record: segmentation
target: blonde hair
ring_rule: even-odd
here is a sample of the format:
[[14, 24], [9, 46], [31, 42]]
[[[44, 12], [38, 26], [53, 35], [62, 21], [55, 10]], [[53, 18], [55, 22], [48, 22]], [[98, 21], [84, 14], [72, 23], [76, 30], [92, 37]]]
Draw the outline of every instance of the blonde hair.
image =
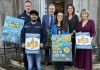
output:
[[82, 12], [86, 12], [88, 16], [86, 17], [89, 17], [89, 11], [86, 9], [82, 9], [80, 16], [82, 19]]

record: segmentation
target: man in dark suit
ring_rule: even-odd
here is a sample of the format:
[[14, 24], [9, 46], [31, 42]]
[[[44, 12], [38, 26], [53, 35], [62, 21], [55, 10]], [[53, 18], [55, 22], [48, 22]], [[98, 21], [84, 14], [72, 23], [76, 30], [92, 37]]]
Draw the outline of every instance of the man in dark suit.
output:
[[[42, 20], [42, 24], [43, 26], [47, 31], [47, 36], [48, 34], [48, 30], [50, 30], [50, 25], [54, 23], [55, 23], [55, 14], [54, 16], [55, 10], [55, 5], [54, 4], [50, 4], [48, 7], [48, 13], [47, 14], [43, 16]], [[50, 58], [49, 60], [50, 56], [50, 51], [47, 47], [46, 45], [45, 49], [45, 63], [47, 66], [50, 62]], [[46, 44], [49, 42], [47, 40]]]

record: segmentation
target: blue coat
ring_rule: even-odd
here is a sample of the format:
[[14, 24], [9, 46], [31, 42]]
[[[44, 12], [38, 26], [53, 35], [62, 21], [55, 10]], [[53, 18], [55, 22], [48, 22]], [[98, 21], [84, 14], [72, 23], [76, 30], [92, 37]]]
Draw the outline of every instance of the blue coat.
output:
[[[51, 27], [51, 34], [57, 34], [58, 29], [56, 25], [54, 23]], [[62, 31], [62, 34], [69, 34], [69, 28], [68, 26], [68, 31], [66, 33], [63, 29]]]

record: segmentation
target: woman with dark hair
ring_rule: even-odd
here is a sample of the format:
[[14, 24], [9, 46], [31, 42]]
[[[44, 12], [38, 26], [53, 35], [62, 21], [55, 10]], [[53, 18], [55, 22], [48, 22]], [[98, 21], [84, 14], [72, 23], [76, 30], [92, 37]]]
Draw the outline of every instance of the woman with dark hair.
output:
[[[51, 27], [51, 32], [52, 36], [54, 34], [69, 34], [69, 30], [68, 25], [64, 20], [64, 16], [63, 12], [59, 11], [58, 13], [57, 11], [56, 20], [55, 24], [52, 24]], [[59, 62], [61, 61], [57, 62], [56, 63], [56, 70], [64, 70], [64, 62]]]
[[[44, 41], [45, 43], [45, 35], [46, 37], [45, 33], [46, 34], [45, 30], [42, 26], [39, 16], [39, 14], [36, 10], [32, 10], [30, 13], [31, 21], [30, 23], [25, 24], [23, 28], [22, 27], [21, 35], [21, 39], [22, 47], [25, 47], [25, 37], [26, 33], [37, 34], [41, 35], [40, 36], [40, 48], [44, 47], [43, 46]], [[42, 70], [41, 65], [41, 49], [39, 49], [39, 53], [31, 53], [32, 51], [35, 52], [32, 50], [31, 49], [30, 53], [26, 53], [27, 58], [28, 62], [28, 70], [32, 70], [35, 68], [33, 67], [35, 63], [34, 62], [36, 62], [37, 70]], [[34, 47], [33, 44], [32, 46]], [[33, 42], [32, 41], [32, 43], [33, 43]], [[36, 43], [35, 42], [35, 44], [36, 44]], [[35, 60], [36, 61], [34, 61], [34, 60]]]
[[[67, 7], [67, 15], [65, 17], [67, 24], [68, 22], [69, 28], [69, 32], [72, 33], [74, 32], [72, 31], [76, 28], [75, 27], [79, 20], [77, 15], [75, 13], [75, 9], [73, 5], [71, 4], [70, 3]], [[75, 40], [74, 35], [73, 33], [72, 40], [72, 50], [73, 62], [71, 63], [68, 62], [67, 65], [71, 65], [72, 66], [74, 61], [75, 49]]]
[[[66, 32], [69, 33], [68, 25], [65, 21], [63, 12], [62, 11], [58, 11], [56, 15], [56, 19], [55, 24], [52, 24], [51, 29], [51, 33], [54, 34], [54, 33], [57, 34], [57, 28], [62, 30], [62, 33], [66, 34]], [[53, 30], [53, 28], [54, 28], [54, 29]], [[56, 29], [55, 30], [55, 28], [56, 28]]]

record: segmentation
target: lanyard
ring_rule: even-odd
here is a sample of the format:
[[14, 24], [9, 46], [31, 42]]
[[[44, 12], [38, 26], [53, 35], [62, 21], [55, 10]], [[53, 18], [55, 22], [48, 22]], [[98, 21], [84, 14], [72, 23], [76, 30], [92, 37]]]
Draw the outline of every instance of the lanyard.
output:
[[60, 28], [61, 29], [57, 28], [57, 34], [62, 34], [62, 29]]

